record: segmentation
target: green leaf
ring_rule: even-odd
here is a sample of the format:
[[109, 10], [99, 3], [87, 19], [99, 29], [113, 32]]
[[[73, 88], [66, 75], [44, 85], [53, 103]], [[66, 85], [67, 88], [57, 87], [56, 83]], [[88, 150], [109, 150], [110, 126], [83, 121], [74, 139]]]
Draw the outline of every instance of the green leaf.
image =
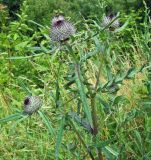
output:
[[53, 137], [55, 134], [54, 130], [49, 119], [48, 118], [43, 112], [39, 111], [38, 112], [39, 114], [46, 126], [47, 126], [48, 130]]
[[59, 63], [58, 71], [57, 75], [56, 84], [56, 95], [55, 100], [56, 108], [58, 108], [59, 107], [61, 102], [60, 101], [60, 92], [59, 79], [60, 73], [61, 63]]
[[0, 124], [3, 123], [9, 122], [10, 121], [19, 119], [19, 118], [23, 117], [23, 114], [21, 113], [15, 113], [17, 114], [13, 114], [5, 118], [0, 119]]
[[80, 63], [84, 62], [88, 59], [89, 59], [99, 53], [99, 50], [97, 49], [93, 51], [86, 54], [82, 57], [81, 56]]
[[111, 107], [106, 101], [101, 98], [103, 97], [98, 97], [99, 101], [100, 104], [103, 105], [105, 111], [108, 112], [109, 112]]
[[133, 67], [129, 69], [127, 73], [126, 78], [133, 78], [137, 72], [136, 68], [134, 67]]
[[39, 54], [35, 54], [30, 56], [26, 56], [12, 57], [7, 58], [5, 59], [14, 60], [27, 59], [29, 58], [36, 57], [43, 55], [45, 53], [41, 53]]
[[56, 145], [55, 154], [57, 160], [59, 156], [59, 152], [61, 145], [63, 134], [65, 123], [65, 117], [63, 117], [61, 121], [60, 127], [57, 137], [56, 141]]
[[112, 147], [106, 146], [105, 148], [108, 152], [117, 157], [118, 157], [119, 153], [111, 148]]
[[127, 76], [127, 72], [125, 72], [121, 70], [121, 71], [118, 72], [115, 79], [115, 83], [117, 84], [118, 83], [122, 83], [122, 82], [125, 78]]
[[114, 139], [110, 139], [105, 141], [104, 141], [94, 144], [90, 145], [93, 147], [97, 147], [95, 148], [101, 149], [108, 145], [114, 141]]
[[30, 42], [28, 41], [24, 41], [26, 42], [22, 42], [16, 45], [15, 48], [17, 50], [19, 50], [28, 46], [26, 45]]
[[141, 133], [136, 130], [134, 130], [135, 140], [134, 139], [135, 145], [135, 147], [136, 145], [138, 149], [141, 154], [145, 153], [144, 152], [143, 144], [142, 143], [142, 139], [140, 134]]
[[92, 132], [92, 129], [90, 125], [85, 119], [81, 118], [78, 114], [74, 112], [70, 112], [68, 115], [77, 123], [79, 124], [86, 130], [90, 133]]
[[130, 121], [135, 118], [138, 114], [139, 111], [135, 109], [132, 110], [126, 114], [126, 118], [125, 119], [122, 123], [124, 124]]
[[123, 104], [124, 101], [128, 101], [128, 99], [126, 97], [122, 96], [119, 96], [115, 97], [113, 104], [114, 105], [118, 105], [121, 101]]
[[107, 86], [109, 86], [113, 83], [114, 79], [114, 77], [110, 66], [108, 65], [106, 65], [106, 72], [108, 80], [108, 82]]
[[29, 22], [38, 26], [38, 27], [45, 28], [44, 26], [32, 20], [27, 21]]
[[22, 81], [24, 80], [19, 79], [19, 82], [18, 82], [20, 86], [26, 93], [26, 94], [31, 96], [32, 94], [32, 93], [27, 86], [28, 85], [24, 85], [26, 84]]
[[115, 33], [118, 32], [122, 32], [128, 25], [131, 18], [128, 18], [126, 22], [119, 28], [114, 31]]
[[76, 64], [75, 67], [75, 74], [76, 80], [75, 78], [76, 82], [79, 92], [81, 99], [84, 109], [84, 111], [91, 126], [92, 129], [93, 127], [91, 112], [90, 107], [87, 100], [85, 91], [84, 84], [82, 82], [82, 77], [79, 64]]
[[141, 145], [142, 147], [142, 139], [140, 134], [136, 129], [134, 132], [137, 140], [140, 146]]
[[18, 121], [14, 122], [16, 123], [12, 125], [14, 126], [11, 127], [11, 132], [12, 134], [15, 130], [17, 125], [18, 124], [23, 121], [30, 116], [28, 115], [23, 115], [25, 116], [21, 116], [23, 117], [16, 120]]
[[142, 104], [145, 105], [151, 105], [151, 99], [147, 99], [149, 100], [142, 101]]

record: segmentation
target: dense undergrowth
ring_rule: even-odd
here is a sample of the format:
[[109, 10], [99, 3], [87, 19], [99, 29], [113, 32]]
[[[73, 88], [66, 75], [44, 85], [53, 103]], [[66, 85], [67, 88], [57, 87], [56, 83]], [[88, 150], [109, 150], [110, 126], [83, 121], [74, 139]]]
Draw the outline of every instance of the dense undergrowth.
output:
[[[31, 159], [35, 160], [60, 159], [73, 159], [77, 160], [98, 159], [100, 152], [100, 159], [119, 160], [129, 159], [132, 160], [151, 159], [151, 142], [150, 138], [151, 122], [151, 114], [150, 110], [151, 104], [151, 86], [150, 67], [151, 24], [149, 12], [145, 2], [143, 8], [137, 11], [131, 10], [128, 14], [123, 11], [112, 21], [119, 20], [121, 26], [114, 30], [110, 30], [111, 22], [106, 26], [102, 26], [101, 24], [106, 5], [104, 2], [98, 2], [98, 6], [102, 12], [97, 17], [97, 12], [92, 11], [88, 17], [81, 16], [77, 17], [78, 21], [74, 21], [72, 10], [68, 12], [77, 29], [76, 34], [70, 38], [68, 42], [63, 44], [53, 43], [50, 38], [50, 26], [47, 25], [48, 18], [41, 23], [33, 18], [29, 18], [28, 13], [30, 6], [27, 0], [23, 4], [16, 20], [10, 20], [6, 8], [0, 7], [1, 20], [0, 21], [0, 69], [0, 132], [0, 159], [5, 160], [10, 160]], [[43, 102], [42, 108], [38, 112], [30, 116], [22, 116], [24, 98], [29, 95], [40, 96]]]

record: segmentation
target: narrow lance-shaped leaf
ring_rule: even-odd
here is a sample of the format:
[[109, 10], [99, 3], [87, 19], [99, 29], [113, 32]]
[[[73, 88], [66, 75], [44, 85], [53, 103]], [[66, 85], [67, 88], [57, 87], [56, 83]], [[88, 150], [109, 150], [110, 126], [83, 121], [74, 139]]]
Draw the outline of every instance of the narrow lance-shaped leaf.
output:
[[128, 78], [133, 78], [137, 72], [136, 68], [134, 67], [130, 68], [127, 72], [126, 78], [130, 79]]
[[126, 22], [119, 28], [118, 28], [113, 32], [117, 33], [115, 32], [121, 32], [127, 27], [129, 23], [131, 18], [128, 18]]
[[23, 117], [22, 115], [22, 118], [17, 119], [15, 123], [14, 123], [11, 128], [11, 132], [12, 134], [15, 130], [18, 124], [25, 120], [25, 119], [29, 117], [28, 115], [24, 115]]
[[26, 94], [31, 96], [32, 94], [28, 87], [27, 86], [23, 81], [24, 80], [20, 80], [19, 78], [19, 84], [26, 93]]
[[115, 156], [116, 157], [118, 157], [119, 153], [112, 148], [108, 146], [105, 147], [105, 148], [107, 152]]
[[81, 58], [80, 63], [84, 62], [88, 59], [89, 59], [94, 56], [98, 54], [99, 52], [98, 48], [96, 49], [95, 50], [90, 52], [86, 54], [82, 57]]
[[0, 119], [0, 124], [3, 123], [9, 122], [10, 121], [19, 119], [23, 117], [23, 114], [21, 113], [15, 113], [17, 114], [13, 114], [5, 118]]
[[24, 56], [10, 57], [5, 59], [13, 60], [17, 60], [26, 59], [34, 57], [38, 57], [39, 56], [44, 55], [44, 53], [40, 53], [38, 54], [34, 54], [30, 56]]
[[43, 121], [47, 127], [51, 135], [54, 136], [55, 134], [54, 130], [49, 119], [48, 118], [43, 112], [39, 111], [38, 112]]
[[115, 139], [110, 139], [108, 140], [99, 142], [98, 140], [98, 142], [91, 145], [93, 147], [100, 148], [101, 149], [107, 146], [112, 143]]
[[56, 86], [56, 98], [55, 99], [56, 107], [57, 109], [60, 105], [60, 91], [59, 80], [60, 70], [61, 66], [61, 62], [60, 61], [57, 75]]
[[82, 78], [82, 74], [81, 76], [79, 65], [77, 64], [75, 65], [75, 69], [76, 83], [78, 88], [82, 103], [83, 103], [84, 111], [91, 126], [93, 128], [92, 118], [91, 114], [90, 107], [87, 100], [85, 91], [84, 86], [81, 80]]
[[74, 112], [70, 112], [68, 115], [77, 123], [79, 124], [86, 130], [90, 133], [92, 133], [92, 129], [90, 125], [85, 119], [81, 118], [78, 114]]
[[38, 26], [42, 28], [46, 28], [44, 26], [34, 21], [31, 20], [27, 21]]
[[60, 128], [57, 136], [56, 143], [56, 147], [55, 154], [57, 160], [59, 156], [59, 148], [60, 150], [62, 140], [63, 134], [65, 123], [65, 117], [63, 117], [61, 121]]

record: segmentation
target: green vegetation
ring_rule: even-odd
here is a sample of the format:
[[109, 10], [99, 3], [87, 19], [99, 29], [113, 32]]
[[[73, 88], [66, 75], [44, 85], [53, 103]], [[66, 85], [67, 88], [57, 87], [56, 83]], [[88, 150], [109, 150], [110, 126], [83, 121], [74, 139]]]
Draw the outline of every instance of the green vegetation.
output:
[[[151, 24], [149, 4], [147, 1], [131, 1], [127, 0], [117, 3], [113, 3], [113, 1], [95, 0], [92, 2], [88, 0], [57, 0], [27, 0], [3, 1], [1, 0], [0, 9], [0, 73], [0, 160], [26, 160], [30, 159], [37, 160], [52, 160], [56, 159], [61, 160], [87, 160], [91, 159], [108, 160], [151, 160], [151, 55]], [[52, 42], [50, 35], [51, 30], [50, 21], [55, 14], [60, 12], [64, 13], [66, 18], [75, 24], [76, 30], [76, 34], [70, 37], [69, 41], [62, 43]], [[43, 103], [41, 108], [35, 113], [31, 115], [23, 114], [24, 100], [26, 96], [40, 96]], [[102, 23], [105, 14], [107, 15], [114, 14], [113, 19], [107, 24]], [[120, 26], [116, 25], [118, 20]], [[34, 104], [37, 102], [34, 98]], [[134, 10], [136, 6], [138, 10]], [[15, 8], [11, 6], [18, 6]], [[127, 5], [128, 9], [124, 6]]]

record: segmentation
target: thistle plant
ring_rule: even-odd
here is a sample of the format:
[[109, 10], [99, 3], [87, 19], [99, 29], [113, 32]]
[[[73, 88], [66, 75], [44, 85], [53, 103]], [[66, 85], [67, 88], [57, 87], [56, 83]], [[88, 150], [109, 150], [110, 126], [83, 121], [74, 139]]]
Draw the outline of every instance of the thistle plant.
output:
[[[135, 75], [135, 74], [142, 71], [142, 69], [138, 70], [135, 67], [131, 68], [127, 71], [120, 71], [113, 73], [110, 64], [113, 63], [109, 59], [109, 53], [112, 48], [106, 37], [102, 37], [104, 33], [102, 33], [106, 28], [113, 29], [119, 27], [119, 22], [115, 16], [105, 16], [102, 23], [103, 29], [97, 29], [97, 34], [95, 28], [92, 28], [87, 25], [88, 31], [85, 31], [77, 36], [75, 33], [76, 30], [74, 25], [65, 19], [65, 17], [61, 15], [56, 15], [51, 22], [51, 31], [50, 36], [52, 41], [55, 42], [61, 43], [69, 39], [73, 35], [75, 34], [74, 43], [65, 43], [61, 49], [56, 51], [62, 54], [66, 59], [68, 63], [63, 63], [57, 60], [60, 58], [60, 54], [53, 55], [53, 60], [49, 61], [51, 59], [49, 54], [46, 55], [48, 59], [44, 59], [40, 65], [41, 59], [38, 59], [38, 63], [33, 63], [38, 72], [36, 79], [41, 80], [44, 85], [44, 89], [39, 88], [39, 84], [35, 85], [43, 94], [46, 101], [45, 105], [49, 105], [45, 108], [42, 108], [42, 103], [41, 96], [32, 96], [32, 93], [24, 99], [23, 109], [20, 113], [15, 114], [0, 120], [0, 124], [6, 122], [19, 119], [19, 122], [24, 119], [32, 115], [32, 117], [37, 115], [41, 117], [43, 121], [55, 142], [56, 146], [54, 156], [54, 147], [53, 149], [52, 158], [45, 154], [46, 158], [55, 159], [67, 159], [59, 155], [60, 149], [70, 152], [75, 156], [76, 148], [78, 153], [76, 158], [83, 159], [101, 160], [106, 159], [123, 159], [119, 156], [122, 151], [122, 148], [117, 154], [111, 146], [114, 145], [120, 147], [118, 139], [119, 137], [116, 133], [122, 124], [114, 122], [117, 120], [112, 118], [112, 112], [115, 117], [115, 108], [111, 108], [122, 99], [120, 96], [115, 97], [116, 93], [120, 88], [124, 80], [132, 79]], [[61, 143], [64, 143], [63, 136], [63, 132], [72, 132], [72, 136], [67, 134], [68, 138], [72, 138], [72, 140], [77, 137], [75, 149], [68, 147], [68, 144], [61, 148]], [[37, 53], [50, 53], [49, 50], [50, 41], [44, 40], [40, 45], [40, 47], [31, 48], [37, 57]], [[19, 87], [24, 89], [24, 91], [31, 91], [28, 87], [29, 83], [25, 85], [24, 83], [19, 85]], [[49, 83], [54, 89], [50, 98], [49, 89]], [[42, 74], [48, 70], [47, 66], [50, 69], [48, 74]], [[43, 25], [40, 30], [48, 30]], [[26, 57], [16, 58], [17, 59], [31, 58], [30, 56]], [[53, 102], [47, 103], [47, 101], [54, 99], [54, 106]], [[103, 93], [107, 97], [103, 102]], [[108, 96], [111, 96], [111, 101], [107, 101]], [[63, 70], [64, 65], [69, 71]], [[52, 63], [59, 64], [59, 68]], [[51, 120], [54, 122], [53, 127], [51, 124]], [[61, 121], [60, 126], [58, 126], [58, 121]], [[102, 75], [105, 81], [101, 81]], [[127, 115], [125, 122], [129, 120]], [[107, 126], [113, 124], [113, 128]], [[110, 41], [113, 41], [112, 37], [110, 37]], [[15, 60], [15, 56], [10, 58]], [[79, 144], [81, 145], [79, 153]], [[67, 153], [65, 157], [69, 158]], [[22, 43], [18, 46], [22, 47]], [[105, 124], [109, 120], [109, 124]], [[54, 59], [58, 61], [53, 62]], [[116, 124], [119, 126], [115, 128]], [[46, 32], [42, 32], [46, 35]], [[41, 45], [41, 44], [45, 44], [45, 46]], [[92, 65], [92, 71], [90, 65]], [[55, 79], [57, 83], [54, 83]], [[35, 82], [39, 83], [41, 82], [37, 81]], [[114, 134], [110, 134], [111, 131]]]
[[[84, 120], [80, 117], [75, 115], [77, 114], [73, 112], [69, 113], [67, 113], [67, 118], [68, 116], [69, 123], [74, 130], [81, 143], [86, 150], [92, 160], [96, 159], [94, 158], [95, 156], [93, 155], [91, 150], [90, 150], [78, 131], [75, 126], [73, 122], [73, 120], [80, 123], [80, 125], [84, 127], [94, 138], [94, 142], [96, 142], [96, 136], [98, 132], [98, 126], [96, 116], [97, 118], [96, 112], [95, 99], [96, 91], [98, 86], [98, 82], [96, 82], [96, 84], [94, 92], [89, 90], [90, 92], [90, 94], [91, 104], [89, 104], [86, 94], [86, 90], [87, 86], [89, 89], [89, 86], [85, 85], [83, 81], [86, 81], [83, 74], [82, 63], [79, 63], [79, 57], [76, 53], [76, 48], [73, 43], [72, 45], [68, 44], [67, 46], [66, 44], [66, 49], [65, 51], [71, 56], [72, 62], [71, 62], [73, 69], [72, 67], [73, 76], [72, 74], [73, 79], [74, 79], [72, 83], [75, 83], [76, 86], [78, 91], [77, 93], [79, 96], [82, 103], [84, 113], [86, 116], [86, 120]], [[62, 42], [67, 40], [72, 35], [75, 33], [75, 27], [69, 22], [65, 20], [63, 16], [60, 15], [53, 18], [52, 21], [51, 37], [52, 41]], [[100, 150], [98, 150], [98, 158], [101, 160], [103, 159], [103, 156]]]
[[[89, 136], [93, 138], [91, 143], [96, 144], [103, 139], [97, 137], [102, 134], [100, 130], [101, 126], [99, 124], [100, 122], [98, 116], [98, 96], [104, 92], [109, 93], [116, 93], [120, 89], [119, 87], [125, 79], [129, 79], [133, 77], [137, 73], [142, 71], [140, 70], [130, 69], [126, 72], [120, 73], [113, 76], [112, 70], [108, 68], [106, 53], [106, 48], [108, 45], [100, 42], [96, 34], [92, 34], [89, 38], [92, 42], [94, 37], [94, 42], [96, 49], [92, 52], [88, 52], [85, 56], [77, 52], [82, 48], [75, 43], [71, 44], [65, 44], [66, 50], [60, 50], [64, 55], [66, 52], [71, 59], [69, 67], [70, 69], [70, 73], [67, 73], [66, 77], [67, 83], [65, 86], [66, 89], [75, 96], [73, 99], [76, 99], [81, 102], [81, 112], [77, 113], [77, 109], [70, 106], [70, 109], [75, 111], [69, 112], [64, 109], [62, 113], [63, 117], [61, 125], [61, 129], [58, 135], [58, 141], [62, 138], [64, 128], [65, 124], [69, 124], [75, 132], [74, 132], [77, 136], [80, 142], [86, 150], [89, 155], [89, 157], [93, 160], [97, 157], [97, 159], [102, 160], [104, 159], [104, 153], [102, 152], [102, 148], [96, 147], [95, 151], [90, 149], [88, 144], [84, 140], [75, 124], [76, 123], [88, 132]], [[95, 83], [89, 83], [89, 78], [86, 72], [87, 68], [84, 68], [84, 64], [86, 61], [95, 56], [98, 58], [100, 62], [98, 69], [98, 71], [95, 76]], [[63, 30], [63, 24], [64, 18], [60, 16], [61, 22], [53, 18], [52, 23], [56, 22], [57, 28], [57, 32], [52, 33], [55, 30], [51, 30], [51, 35], [55, 34], [58, 37], [66, 37], [64, 38], [58, 38], [58, 42], [62, 42], [62, 40], [65, 40], [70, 37], [70, 34], [66, 34], [69, 36], [64, 36], [64, 33], [70, 33], [70, 27]], [[106, 17], [104, 20], [104, 27], [101, 31], [103, 32], [107, 27], [109, 28], [110, 26], [115, 29], [115, 28], [119, 27], [119, 22], [116, 17]], [[100, 79], [103, 68], [102, 67], [102, 63], [105, 63], [105, 67], [107, 68], [108, 73], [110, 76], [105, 84], [100, 85]], [[56, 88], [57, 99], [59, 99], [60, 93], [58, 88]], [[57, 147], [56, 157], [58, 156], [60, 143], [58, 142]], [[82, 41], [78, 39], [78, 40], [75, 39], [76, 42], [87, 43], [87, 37], [86, 40]], [[62, 32], [58, 28], [62, 24]], [[73, 86], [76, 87], [76, 91], [71, 89]], [[101, 51], [104, 54], [100, 54]], [[63, 105], [62, 103], [62, 107], [66, 107]], [[51, 36], [52, 40], [53, 40], [52, 36]]]

